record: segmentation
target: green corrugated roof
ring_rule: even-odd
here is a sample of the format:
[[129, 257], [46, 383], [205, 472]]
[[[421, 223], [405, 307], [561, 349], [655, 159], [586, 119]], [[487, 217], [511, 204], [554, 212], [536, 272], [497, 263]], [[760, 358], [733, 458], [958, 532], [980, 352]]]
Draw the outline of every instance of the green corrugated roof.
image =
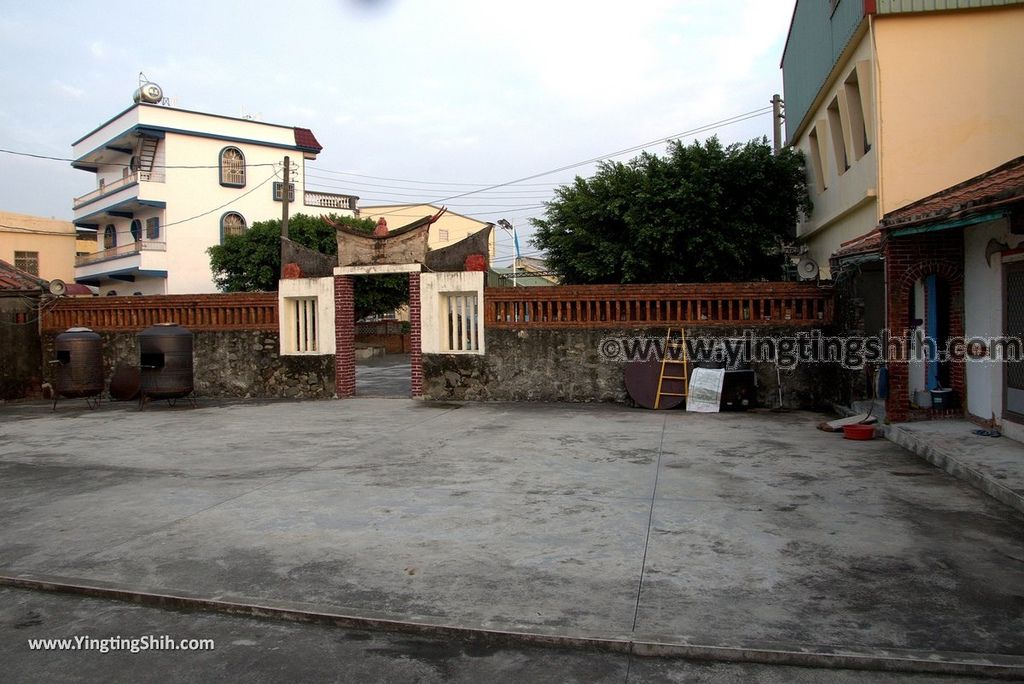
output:
[[893, 14], [983, 8], [1024, 4], [1024, 0], [876, 0], [877, 14]]

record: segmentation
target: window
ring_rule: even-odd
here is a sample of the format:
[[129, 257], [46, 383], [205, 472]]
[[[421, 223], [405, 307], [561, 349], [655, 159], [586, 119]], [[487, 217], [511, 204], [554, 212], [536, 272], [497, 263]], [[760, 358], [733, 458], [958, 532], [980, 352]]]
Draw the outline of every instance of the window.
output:
[[148, 218], [146, 222], [146, 236], [147, 240], [157, 240], [160, 236], [160, 221], [159, 217]]
[[[279, 182], [275, 182], [273, 185], [273, 197], [274, 201], [282, 201], [282, 191], [283, 183]], [[295, 202], [295, 183], [289, 183], [289, 202]]]
[[822, 192], [826, 189], [825, 178], [823, 174], [825, 168], [822, 159], [821, 149], [818, 138], [817, 127], [811, 131], [808, 138], [810, 149], [808, 156], [808, 161], [811, 167], [813, 179], [818, 193]]
[[14, 251], [14, 267], [37, 276], [39, 275], [39, 253], [26, 251]]
[[850, 116], [851, 138], [855, 160], [860, 160], [871, 148], [867, 133], [866, 119], [870, 114], [864, 110], [864, 101], [861, 96], [861, 89], [857, 71], [855, 68], [844, 83], [844, 88], [847, 100]]
[[142, 230], [142, 226], [141, 221], [137, 219], [134, 219], [131, 221], [130, 232], [133, 240], [137, 242], [141, 239]]
[[232, 147], [227, 147], [222, 150], [220, 154], [220, 184], [224, 186], [235, 187], [244, 187], [246, 182], [245, 173], [245, 163], [244, 156], [238, 148]]
[[314, 352], [318, 351], [317, 328], [317, 297], [302, 297], [300, 298], [286, 298], [286, 305], [288, 309], [288, 316], [290, 325], [291, 347], [290, 351], [298, 353], [307, 352]]
[[842, 176], [849, 168], [848, 158], [845, 145], [843, 125], [843, 119], [840, 114], [838, 99], [834, 98], [828, 108], [827, 113], [829, 127], [838, 174]]
[[446, 229], [439, 229], [438, 233], [438, 237], [439, 241], [444, 242], [449, 241], [449, 231]]
[[476, 292], [456, 292], [442, 294], [441, 298], [442, 316], [442, 324], [446, 326], [442, 339], [442, 345], [447, 352], [479, 352], [481, 348], [479, 302]]
[[104, 249], [111, 249], [117, 246], [116, 229], [112, 224], [109, 224], [105, 227], [103, 245]]
[[234, 236], [243, 234], [247, 228], [245, 220], [238, 212], [230, 212], [223, 215], [221, 221], [221, 227], [222, 241], [229, 236]]

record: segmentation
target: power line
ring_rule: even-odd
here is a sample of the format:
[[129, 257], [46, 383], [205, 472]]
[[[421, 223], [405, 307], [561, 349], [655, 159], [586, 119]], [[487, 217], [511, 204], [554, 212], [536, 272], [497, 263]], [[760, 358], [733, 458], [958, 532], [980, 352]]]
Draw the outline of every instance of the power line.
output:
[[[342, 180], [306, 172], [305, 179], [316, 179], [320, 181], [331, 181], [327, 182], [306, 183], [310, 185], [315, 185], [323, 187], [358, 190], [362, 188], [371, 188], [389, 190], [409, 190], [418, 191], [419, 194], [405, 194], [405, 196], [421, 196], [426, 193], [436, 191], [429, 189], [404, 186], [394, 186], [381, 184], [365, 183], [360, 181], [348, 182], [338, 182]], [[549, 196], [554, 189], [547, 192], [537, 189], [506, 190], [495, 193], [504, 196], [517, 196], [522, 195]], [[397, 196], [403, 196], [400, 192], [392, 192]]]
[[234, 198], [230, 201], [224, 204], [199, 214], [177, 221], [165, 224], [161, 227], [165, 228], [194, 220], [210, 214], [227, 207], [262, 187], [275, 178], [280, 177], [276, 170], [270, 177], [248, 191]]
[[[75, 163], [77, 159], [59, 157], [16, 151], [4, 149], [0, 149], [0, 153], [12, 155], [39, 159]], [[162, 165], [154, 164], [152, 168], [165, 169], [216, 169], [221, 167], [221, 164], [209, 165]], [[245, 164], [244, 166], [248, 168], [275, 166], [279, 166], [281, 162], [271, 163]], [[104, 162], [103, 166], [121, 167], [130, 168], [132, 163]]]
[[516, 184], [594, 163], [637, 151], [675, 139], [687, 137], [744, 121], [772, 112], [772, 106], [767, 106], [672, 135], [592, 158], [502, 183], [491, 185], [478, 190], [472, 190], [442, 198], [434, 201], [429, 204], [442, 204], [451, 200]]
[[[476, 187], [486, 187], [491, 184], [483, 183], [472, 183], [427, 181], [382, 177], [343, 171], [325, 169], [313, 166], [313, 170], [331, 174], [369, 178], [375, 180], [382, 180], [429, 185], [455, 186]], [[535, 184], [523, 184], [527, 186], [556, 186], [560, 183], [537, 183]]]
[[[13, 232], [24, 234], [31, 234], [46, 235], [62, 237], [76, 236], [77, 232], [57, 232], [34, 229], [27, 228], [20, 226], [13, 226], [4, 224], [0, 224], [0, 228]], [[71, 223], [70, 221], [66, 223]]]

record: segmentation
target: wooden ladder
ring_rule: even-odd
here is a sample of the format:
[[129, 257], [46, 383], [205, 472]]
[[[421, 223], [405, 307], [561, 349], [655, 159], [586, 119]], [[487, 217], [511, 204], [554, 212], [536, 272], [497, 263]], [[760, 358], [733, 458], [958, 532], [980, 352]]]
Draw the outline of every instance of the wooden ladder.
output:
[[[662, 396], [687, 397], [688, 393], [689, 369], [684, 328], [680, 327], [678, 337], [674, 342], [672, 335], [673, 329], [669, 328], [666, 334], [666, 338], [663, 352], [657, 392], [655, 398], [654, 409], [659, 409]], [[665, 380], [683, 382], [683, 392], [673, 392], [663, 391], [663, 384]], [[680, 365], [682, 369], [682, 376], [678, 375]], [[671, 358], [675, 351], [677, 358]]]

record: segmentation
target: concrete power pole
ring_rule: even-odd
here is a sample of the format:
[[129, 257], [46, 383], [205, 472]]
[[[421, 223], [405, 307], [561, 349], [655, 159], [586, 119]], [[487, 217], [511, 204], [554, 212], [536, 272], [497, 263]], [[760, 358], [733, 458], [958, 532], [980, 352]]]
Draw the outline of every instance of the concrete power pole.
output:
[[782, 150], [782, 123], [785, 117], [783, 109], [784, 105], [782, 98], [779, 94], [775, 94], [771, 101], [773, 108], [773, 150], [776, 155]]
[[286, 155], [284, 158], [282, 193], [282, 211], [281, 234], [284, 239], [289, 237], [288, 227], [289, 211], [290, 165], [290, 157]]

